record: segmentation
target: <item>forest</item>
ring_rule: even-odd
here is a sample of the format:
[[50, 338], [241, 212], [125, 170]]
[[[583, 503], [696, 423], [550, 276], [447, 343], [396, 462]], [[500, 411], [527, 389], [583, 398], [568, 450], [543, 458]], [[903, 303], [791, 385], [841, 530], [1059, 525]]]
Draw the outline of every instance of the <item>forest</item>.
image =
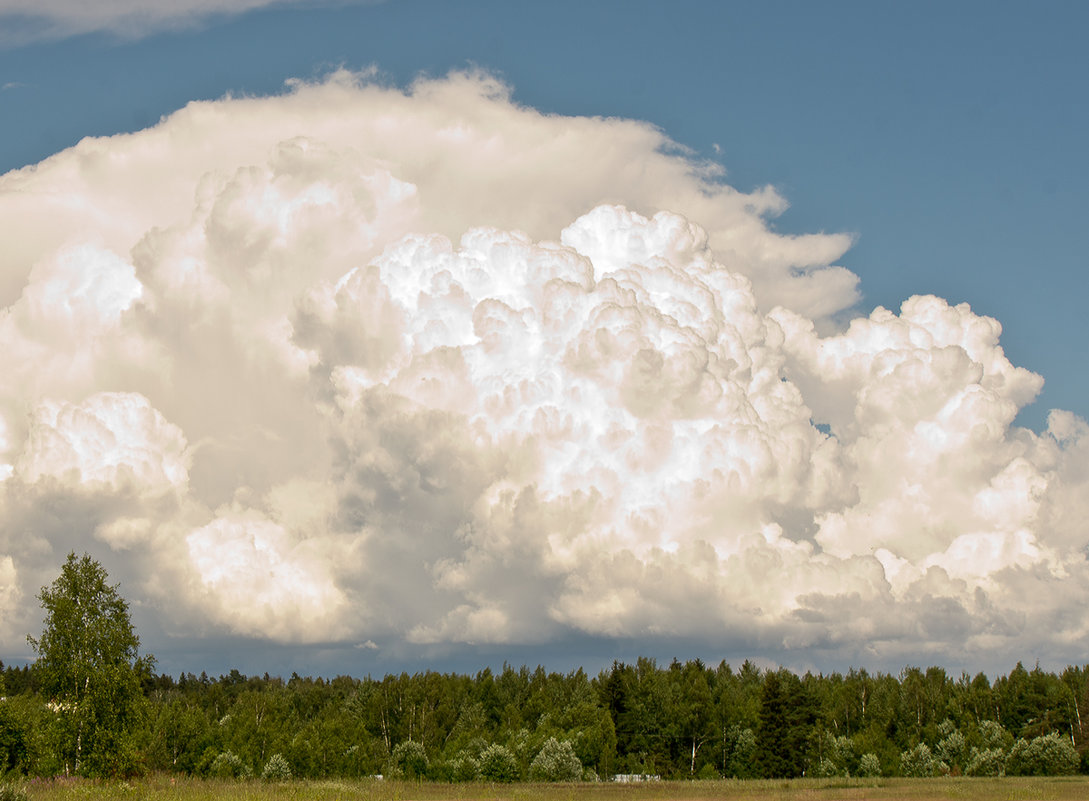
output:
[[[359, 678], [245, 676], [236, 671], [214, 678], [186, 673], [177, 678], [151, 673], [140, 677], [139, 713], [127, 735], [125, 772], [162, 771], [205, 776], [357, 777], [377, 774], [444, 781], [591, 780], [622, 774], [647, 774], [665, 778], [772, 777], [835, 775], [1047, 774], [1085, 772], [1088, 741], [1079, 710], [1089, 704], [1089, 667], [1068, 667], [1060, 675], [1020, 665], [991, 683], [985, 675], [952, 677], [939, 667], [903, 669], [898, 676], [861, 670], [820, 675], [758, 669], [754, 664], [708, 666], [697, 660], [660, 665], [642, 657], [633, 664], [617, 663], [593, 677], [580, 670], [564, 674], [511, 666], [470, 675], [430, 672]], [[39, 671], [32, 665], [1, 670], [4, 698], [0, 705], [0, 771], [53, 776], [74, 770], [64, 747], [64, 709], [41, 692]]]
[[679, 779], [824, 777], [1059, 775], [1089, 772], [1089, 734], [1080, 709], [1089, 710], [1089, 666], [1069, 666], [1059, 674], [1020, 664], [992, 682], [985, 674], [952, 676], [940, 667], [905, 667], [898, 675], [862, 669], [800, 676], [786, 669], [761, 669], [753, 663], [708, 665], [698, 659], [661, 665], [649, 658], [619, 662], [593, 676], [581, 669], [565, 673], [510, 666], [469, 675], [431, 671], [359, 678], [247, 676], [236, 670], [221, 676], [155, 673], [153, 656], [141, 655], [126, 603], [96, 560], [72, 553], [54, 584], [39, 594], [47, 618], [40, 638], [29, 638], [39, 659], [21, 667], [0, 664], [0, 776], [130, 776], [152, 772], [204, 777], [318, 778], [380, 776], [443, 782], [596, 781], [622, 776]]

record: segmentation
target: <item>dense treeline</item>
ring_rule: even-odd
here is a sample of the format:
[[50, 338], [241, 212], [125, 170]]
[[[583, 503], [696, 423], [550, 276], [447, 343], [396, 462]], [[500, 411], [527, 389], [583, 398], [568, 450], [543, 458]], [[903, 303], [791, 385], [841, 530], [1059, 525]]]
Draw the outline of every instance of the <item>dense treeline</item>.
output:
[[[708, 666], [697, 660], [663, 666], [642, 657], [633, 664], [616, 663], [593, 678], [581, 670], [565, 674], [511, 667], [470, 676], [432, 672], [365, 678], [252, 677], [233, 671], [223, 676], [142, 674], [142, 716], [129, 735], [136, 768], [202, 775], [330, 776], [399, 775], [449, 781], [569, 780], [627, 774], [652, 774], [667, 777], [787, 777], [805, 775], [909, 775], [1085, 772], [1089, 737], [1080, 710], [1089, 710], [1089, 667], [1069, 667], [1059, 675], [1020, 665], [992, 683], [985, 675], [952, 677], [940, 668], [906, 668], [898, 676], [861, 670], [819, 675], [757, 669], [753, 664]], [[48, 775], [67, 770], [58, 744], [64, 739], [65, 706], [44, 695], [36, 666], [0, 669], [0, 771]]]

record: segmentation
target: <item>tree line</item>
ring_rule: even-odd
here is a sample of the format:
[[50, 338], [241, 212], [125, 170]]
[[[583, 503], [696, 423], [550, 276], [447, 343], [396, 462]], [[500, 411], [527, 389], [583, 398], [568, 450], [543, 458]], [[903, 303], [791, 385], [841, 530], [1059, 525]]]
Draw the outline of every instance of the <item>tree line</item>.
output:
[[56, 583], [40, 594], [47, 618], [33, 665], [0, 667], [0, 774], [117, 776], [156, 770], [201, 776], [328, 777], [394, 776], [442, 781], [577, 781], [632, 774], [677, 778], [833, 776], [1055, 774], [1089, 772], [1089, 735], [1080, 711], [1089, 708], [1089, 666], [1069, 667], [1058, 674], [1020, 665], [992, 682], [985, 674], [952, 676], [940, 667], [907, 667], [897, 675], [860, 669], [822, 674], [761, 669], [748, 660], [738, 667], [692, 660], [661, 665], [649, 658], [617, 663], [595, 675], [508, 666], [471, 675], [431, 671], [359, 678], [245, 676], [237, 670], [217, 677], [184, 673], [176, 678], [155, 672], [153, 657], [140, 654], [124, 602], [94, 559], [71, 555]]

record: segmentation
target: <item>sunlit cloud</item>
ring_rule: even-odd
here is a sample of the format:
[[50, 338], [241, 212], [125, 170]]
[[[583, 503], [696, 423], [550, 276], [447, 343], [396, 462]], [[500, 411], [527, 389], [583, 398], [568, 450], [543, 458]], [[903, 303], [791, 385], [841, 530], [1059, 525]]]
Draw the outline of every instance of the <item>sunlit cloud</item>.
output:
[[1089, 427], [1073, 414], [1056, 410], [1040, 435], [1012, 424], [1043, 380], [1005, 358], [999, 322], [930, 295], [857, 316], [858, 278], [835, 263], [852, 241], [845, 235], [782, 236], [768, 224], [786, 203], [770, 188], [741, 193], [643, 122], [548, 115], [514, 104], [506, 87], [486, 74], [456, 74], [399, 91], [341, 72], [318, 84], [295, 83], [281, 96], [194, 103], [144, 132], [85, 141], [32, 167], [0, 176], [0, 213], [11, 231], [0, 281], [0, 366], [11, 379], [0, 388], [0, 570], [4, 636], [33, 629], [33, 596], [72, 546], [109, 551], [167, 637], [236, 635], [282, 643], [531, 644], [586, 637], [741, 639], [777, 650], [835, 647], [848, 654], [1028, 652], [1047, 640], [1082, 648], [1086, 536]]

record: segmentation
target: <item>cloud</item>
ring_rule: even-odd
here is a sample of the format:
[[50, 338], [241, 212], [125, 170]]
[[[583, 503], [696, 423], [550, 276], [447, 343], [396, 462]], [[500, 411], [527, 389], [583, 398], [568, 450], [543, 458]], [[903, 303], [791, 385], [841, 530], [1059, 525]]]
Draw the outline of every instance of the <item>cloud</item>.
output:
[[144, 132], [85, 141], [30, 168], [0, 176], [0, 213], [13, 232], [0, 282], [0, 366], [11, 379], [1, 389], [0, 575], [11, 580], [0, 599], [6, 633], [34, 625], [33, 595], [72, 545], [107, 554], [165, 639], [237, 636], [277, 643], [330, 643], [381, 651], [469, 644], [545, 646], [572, 637], [743, 642], [764, 654], [830, 651], [855, 661], [923, 653], [1020, 657], [1043, 650], [1072, 660], [1088, 636], [1076, 605], [1085, 585], [1089, 427], [1073, 414], [1056, 410], [1042, 434], [1013, 426], [1018, 411], [1038, 394], [1043, 380], [1004, 357], [999, 322], [930, 296], [851, 319], [858, 279], [833, 263], [851, 242], [845, 235], [781, 236], [768, 225], [785, 204], [770, 188], [741, 194], [644, 122], [545, 115], [511, 102], [509, 89], [485, 74], [455, 74], [398, 91], [340, 72], [317, 84], [293, 83], [282, 96], [193, 103]]
[[78, 405], [42, 400], [33, 412], [28, 435], [13, 473], [18, 480], [29, 483], [53, 480], [98, 491], [114, 491], [131, 487], [142, 493], [160, 493], [183, 488], [188, 478], [189, 452], [182, 432], [163, 418], [142, 396], [132, 393], [97, 393]]
[[[235, 15], [258, 9], [276, 6], [303, 6], [329, 3], [324, 0], [184, 0], [168, 3], [149, 3], [144, 0], [99, 0], [90, 4], [79, 0], [0, 0], [0, 12], [4, 33], [0, 35], [0, 44], [20, 44], [34, 40], [63, 38], [69, 36], [95, 32], [104, 32], [128, 38], [136, 38], [163, 30], [191, 27], [211, 17]], [[355, 2], [378, 2], [382, 0], [355, 0]]]
[[222, 514], [208, 524], [186, 535], [186, 546], [199, 593], [198, 598], [206, 604], [206, 614], [240, 634], [278, 640], [308, 641], [313, 637], [324, 639], [342, 635], [347, 629], [336, 622], [345, 612], [345, 599], [328, 572], [335, 563], [335, 555], [320, 551], [320, 540], [312, 536], [295, 542], [284, 528], [259, 516], [233, 512]]

